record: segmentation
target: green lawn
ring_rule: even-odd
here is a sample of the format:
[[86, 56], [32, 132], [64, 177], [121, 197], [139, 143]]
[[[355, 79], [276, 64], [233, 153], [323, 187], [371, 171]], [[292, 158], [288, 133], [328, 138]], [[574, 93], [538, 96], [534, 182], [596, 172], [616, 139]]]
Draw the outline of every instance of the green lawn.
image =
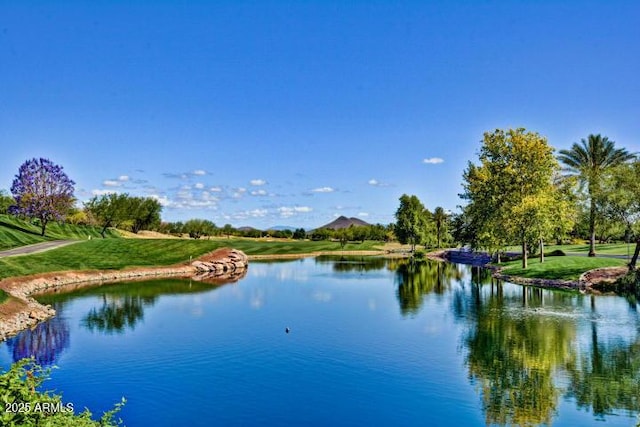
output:
[[[46, 234], [44, 237], [40, 236], [40, 227], [32, 224], [28, 221], [22, 220], [10, 215], [1, 214], [0, 217], [0, 250], [4, 250], [36, 243], [53, 240], [63, 240], [74, 239], [85, 240], [90, 236], [93, 238], [101, 238], [100, 233], [100, 228], [89, 226], [73, 225], [64, 223], [62, 224], [55, 222], [49, 223], [46, 229]], [[113, 230], [107, 230], [106, 237], [119, 237], [119, 234]]]
[[[635, 246], [632, 242], [629, 246], [625, 243], [613, 243], [609, 244], [596, 244], [596, 254], [609, 255], [627, 255], [627, 248], [632, 255]], [[568, 254], [574, 253], [577, 254], [587, 254], [589, 250], [589, 244], [581, 244], [579, 245], [545, 245], [545, 253], [549, 253], [554, 250], [559, 249]], [[521, 246], [509, 246], [506, 251], [513, 252], [521, 252]]]
[[611, 258], [598, 258], [579, 256], [561, 256], [559, 257], [549, 257], [545, 258], [545, 262], [541, 264], [538, 258], [529, 259], [528, 267], [525, 271], [521, 267], [521, 260], [502, 263], [504, 274], [528, 278], [532, 278], [570, 280], [577, 280], [581, 274], [589, 270], [602, 267], [618, 266], [622, 266], [626, 264], [626, 260]]
[[[321, 241], [317, 242], [307, 241], [263, 241], [231, 238], [231, 239], [199, 240], [158, 239], [94, 239], [40, 253], [16, 257], [0, 258], [0, 278], [55, 271], [102, 269], [120, 269], [133, 266], [151, 266], [170, 265], [194, 258], [221, 247], [231, 247], [244, 251], [247, 255], [260, 254], [286, 254], [305, 253], [317, 251], [341, 251], [339, 242]], [[363, 243], [348, 243], [343, 250], [378, 250], [381, 243], [368, 241]]]

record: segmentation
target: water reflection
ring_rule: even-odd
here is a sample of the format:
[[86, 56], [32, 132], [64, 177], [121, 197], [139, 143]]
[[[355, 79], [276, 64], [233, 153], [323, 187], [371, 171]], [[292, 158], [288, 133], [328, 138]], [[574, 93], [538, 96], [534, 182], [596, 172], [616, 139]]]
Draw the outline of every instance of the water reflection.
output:
[[[13, 361], [17, 361], [29, 357], [34, 357], [37, 363], [43, 366], [49, 366], [53, 365], [62, 352], [69, 347], [70, 339], [69, 326], [65, 318], [61, 316], [56, 316], [46, 322], [40, 323], [34, 329], [26, 330], [14, 337], [8, 339], [7, 344], [12, 356]], [[59, 310], [60, 305], [54, 305], [54, 309]]]
[[[421, 311], [424, 299], [431, 295], [451, 294], [451, 308], [455, 318], [465, 326], [462, 341], [469, 381], [479, 393], [487, 425], [507, 425], [528, 426], [553, 423], [561, 398], [575, 401], [578, 408], [590, 411], [603, 420], [605, 415], [626, 411], [631, 416], [640, 412], [640, 335], [637, 331], [634, 339], [602, 339], [598, 336], [600, 316], [595, 313], [598, 297], [586, 297], [578, 294], [505, 284], [491, 278], [490, 272], [482, 269], [429, 262], [414, 263], [403, 262], [396, 265], [397, 299], [403, 315], [415, 315]], [[578, 343], [579, 328], [584, 326], [586, 319], [591, 330], [590, 340], [581, 347]], [[463, 277], [462, 270], [467, 270], [469, 274]]]
[[599, 418], [604, 419], [604, 415], [610, 414], [615, 410], [623, 409], [632, 412], [640, 411], [640, 338], [629, 344], [620, 341], [606, 342], [599, 340], [597, 326], [593, 322], [592, 333], [591, 351], [572, 360], [568, 367], [570, 382], [567, 392], [567, 396], [574, 398], [579, 408], [590, 409]]
[[[465, 360], [471, 383], [475, 385], [480, 394], [487, 424], [528, 426], [542, 424], [550, 424], [556, 411], [561, 391], [555, 384], [555, 375], [575, 357], [571, 347], [576, 335], [576, 324], [570, 317], [557, 317], [541, 315], [535, 311], [528, 313], [514, 308], [525, 306], [541, 307], [543, 299], [541, 290], [523, 287], [521, 292], [505, 293], [501, 283], [492, 284], [493, 292], [482, 292], [476, 284], [470, 296], [474, 314], [465, 318], [470, 321], [464, 339], [467, 355]], [[568, 295], [552, 294], [548, 297], [562, 299]]]
[[26, 330], [6, 341], [9, 350], [14, 361], [33, 356], [40, 365], [45, 366], [53, 365], [70, 343], [69, 333], [70, 327], [64, 315], [65, 306], [69, 301], [79, 298], [96, 298], [101, 301], [81, 318], [81, 325], [88, 330], [105, 334], [122, 333], [128, 330], [133, 330], [144, 318], [145, 309], [154, 305], [160, 296], [211, 291], [222, 284], [231, 282], [218, 279], [205, 281], [190, 281], [169, 279], [143, 282], [132, 282], [80, 288], [73, 292], [44, 294], [37, 297], [40, 302], [52, 305], [58, 314], [54, 317], [30, 330]]
[[315, 264], [331, 264], [333, 270], [337, 272], [364, 272], [384, 269], [388, 264], [389, 260], [381, 257], [353, 256], [339, 256], [323, 255], [315, 258]]
[[144, 308], [153, 305], [155, 301], [155, 297], [145, 297], [126, 295], [122, 296], [102, 294], [102, 305], [97, 308], [92, 308], [87, 315], [82, 318], [81, 322], [82, 326], [93, 332], [115, 333], [122, 333], [127, 329], [133, 330], [137, 322], [143, 320], [144, 316]]
[[461, 279], [462, 273], [457, 264], [445, 263], [430, 261], [420, 261], [402, 260], [396, 262], [397, 265], [395, 270], [397, 287], [397, 296], [400, 306], [401, 313], [404, 315], [413, 315], [420, 311], [425, 296], [432, 293], [437, 294], [442, 294], [451, 287], [452, 281]]

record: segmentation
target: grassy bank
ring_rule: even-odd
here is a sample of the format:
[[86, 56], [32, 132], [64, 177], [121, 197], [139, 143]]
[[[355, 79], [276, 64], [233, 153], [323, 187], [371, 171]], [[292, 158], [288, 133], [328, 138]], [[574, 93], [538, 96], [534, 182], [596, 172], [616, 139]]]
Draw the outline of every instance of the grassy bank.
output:
[[521, 268], [521, 260], [506, 262], [499, 265], [503, 267], [503, 273], [509, 275], [530, 278], [537, 278], [555, 280], [577, 280], [581, 274], [589, 270], [603, 267], [622, 266], [626, 264], [626, 260], [613, 258], [593, 258], [581, 256], [563, 256], [559, 257], [547, 257], [544, 263], [540, 263], [539, 259], [529, 259], [529, 264], [526, 270]]
[[7, 300], [8, 298], [8, 294], [2, 290], [0, 288], [0, 304]]
[[[629, 250], [632, 255], [634, 248], [634, 244], [627, 245], [626, 243], [611, 243], [607, 244], [596, 244], [596, 254], [607, 255], [627, 255]], [[545, 245], [545, 253], [549, 253], [555, 250], [561, 250], [567, 254], [588, 254], [589, 250], [589, 244], [577, 244], [575, 245]], [[521, 246], [509, 246], [506, 251], [513, 252], [521, 252]]]
[[[136, 266], [158, 266], [174, 264], [194, 258], [221, 247], [232, 247], [240, 250], [249, 255], [293, 254], [308, 253], [318, 251], [341, 251], [340, 243], [324, 241], [315, 242], [309, 241], [268, 241], [241, 239], [191, 240], [159, 239], [93, 239], [72, 245], [37, 254], [0, 259], [0, 278], [10, 277], [56, 271], [104, 269], [119, 269]], [[361, 243], [348, 243], [343, 250], [374, 250], [379, 249], [380, 242], [367, 242]]]
[[[53, 222], [47, 225], [45, 236], [40, 236], [40, 227], [23, 220], [10, 215], [0, 215], [0, 250], [3, 250], [53, 240], [86, 240], [90, 236], [93, 238], [101, 238], [100, 233], [101, 229], [97, 227], [77, 225]], [[107, 237], [120, 237], [116, 230], [108, 230], [106, 234]]]

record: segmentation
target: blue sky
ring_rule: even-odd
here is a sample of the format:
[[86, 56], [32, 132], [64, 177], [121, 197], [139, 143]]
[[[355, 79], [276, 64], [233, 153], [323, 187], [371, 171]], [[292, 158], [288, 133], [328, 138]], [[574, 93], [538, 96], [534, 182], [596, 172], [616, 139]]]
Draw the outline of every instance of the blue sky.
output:
[[164, 204], [163, 219], [207, 218], [220, 225], [267, 227], [281, 224], [314, 228], [340, 215], [357, 216], [369, 222], [391, 223], [401, 193], [416, 194], [430, 210], [439, 205], [455, 211], [463, 171], [468, 161], [476, 159], [483, 132], [498, 128], [521, 127], [541, 133], [559, 150], [593, 133], [601, 133], [633, 152], [640, 151], [640, 5], [639, 1], [564, 2], [432, 1], [428, 2], [332, 1], [56, 2], [0, 1], [0, 188], [8, 189], [21, 163], [31, 157], [47, 157], [61, 165], [75, 182], [79, 201], [111, 190], [156, 197]]

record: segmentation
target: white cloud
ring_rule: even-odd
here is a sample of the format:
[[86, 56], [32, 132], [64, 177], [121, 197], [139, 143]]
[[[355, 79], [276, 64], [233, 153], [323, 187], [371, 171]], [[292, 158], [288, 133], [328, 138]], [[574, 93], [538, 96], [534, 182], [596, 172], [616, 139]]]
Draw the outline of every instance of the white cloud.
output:
[[122, 175], [118, 177], [118, 181], [122, 182], [126, 182], [129, 181], [130, 177], [127, 175]]
[[204, 189], [205, 185], [202, 183], [196, 183], [194, 186], [194, 188], [199, 189]]
[[192, 174], [198, 176], [202, 176], [206, 175], [207, 172], [204, 170], [198, 169], [193, 171]]
[[295, 215], [298, 213], [307, 213], [312, 211], [312, 208], [307, 206], [302, 206], [288, 207], [284, 206], [279, 208], [276, 210], [280, 213], [280, 217], [285, 218], [287, 218]]
[[223, 191], [221, 187], [215, 186], [214, 187], [210, 187], [209, 191], [214, 192], [221, 192]]
[[91, 191], [91, 194], [95, 196], [100, 196], [108, 194], [117, 193], [117, 191], [116, 190], [108, 189], [95, 189]]
[[365, 212], [360, 212], [356, 215], [359, 217], [368, 217], [369, 215], [369, 213]]
[[437, 157], [433, 157], [429, 158], [425, 158], [423, 161], [423, 163], [428, 164], [439, 164], [444, 162], [445, 161], [441, 158]]
[[106, 180], [102, 182], [103, 186], [112, 187], [116, 187], [121, 185], [121, 182], [120, 182], [116, 180]]
[[238, 199], [243, 197], [243, 196], [246, 192], [247, 191], [246, 188], [241, 187], [236, 189], [235, 190], [232, 195], [232, 198]]
[[331, 187], [326, 186], [324, 187], [316, 188], [310, 191], [317, 193], [328, 193], [336, 191]]
[[267, 192], [263, 189], [259, 189], [261, 190], [255, 190], [250, 192], [251, 195], [256, 196], [266, 196], [267, 194]]
[[368, 183], [369, 185], [377, 187], [390, 187], [391, 185], [391, 184], [383, 182], [381, 182], [376, 179], [373, 178], [368, 181]]
[[266, 181], [262, 179], [252, 179], [250, 182], [251, 185], [254, 186], [261, 186], [266, 184]]
[[263, 217], [267, 215], [268, 211], [267, 209], [256, 209], [249, 211], [249, 215], [252, 217]]
[[213, 196], [208, 192], [207, 191], [203, 191], [202, 190], [201, 195], [202, 200], [208, 201], [212, 201], [217, 202], [219, 199], [217, 197]]

